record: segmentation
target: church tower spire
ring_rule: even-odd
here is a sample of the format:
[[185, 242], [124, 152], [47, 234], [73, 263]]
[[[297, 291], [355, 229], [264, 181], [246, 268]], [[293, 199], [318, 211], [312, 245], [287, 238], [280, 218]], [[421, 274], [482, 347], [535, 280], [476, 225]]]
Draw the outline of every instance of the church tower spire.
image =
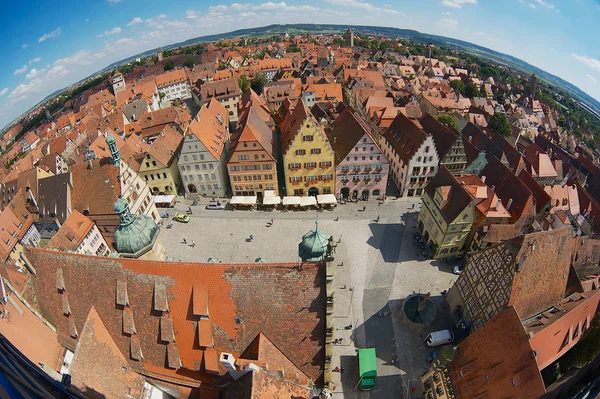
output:
[[105, 136], [106, 142], [109, 147], [111, 154], [111, 162], [115, 167], [119, 167], [120, 165], [121, 156], [116, 144], [116, 140], [114, 136], [113, 135], [109, 133], [105, 133]]

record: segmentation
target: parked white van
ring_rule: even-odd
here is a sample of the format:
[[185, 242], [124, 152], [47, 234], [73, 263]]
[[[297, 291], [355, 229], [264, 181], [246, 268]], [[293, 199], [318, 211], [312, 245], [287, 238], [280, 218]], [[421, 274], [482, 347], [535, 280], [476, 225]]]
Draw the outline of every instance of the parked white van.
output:
[[432, 347], [452, 343], [454, 339], [453, 333], [449, 330], [442, 330], [440, 331], [433, 332], [427, 335], [425, 339], [425, 343], [430, 347]]

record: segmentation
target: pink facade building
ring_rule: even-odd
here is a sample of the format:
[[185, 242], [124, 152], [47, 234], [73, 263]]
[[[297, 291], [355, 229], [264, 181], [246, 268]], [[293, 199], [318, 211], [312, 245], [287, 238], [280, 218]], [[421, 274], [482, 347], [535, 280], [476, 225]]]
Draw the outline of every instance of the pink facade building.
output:
[[336, 180], [335, 193], [339, 200], [346, 199], [359, 199], [363, 200], [374, 199], [383, 199], [386, 191], [388, 177], [389, 163], [371, 134], [371, 129], [365, 121], [350, 108], [346, 108], [335, 121], [333, 129], [329, 134], [329, 140], [335, 152]]

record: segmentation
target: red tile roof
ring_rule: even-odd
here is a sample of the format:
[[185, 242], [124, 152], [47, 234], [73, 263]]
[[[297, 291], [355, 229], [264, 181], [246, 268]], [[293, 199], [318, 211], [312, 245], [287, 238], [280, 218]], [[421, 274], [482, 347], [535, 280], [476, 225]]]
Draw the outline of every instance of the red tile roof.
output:
[[514, 308], [510, 307], [489, 321], [459, 344], [458, 353], [450, 365], [452, 385], [455, 393], [461, 399], [518, 397], [527, 398], [536, 398], [545, 393], [544, 383], [537, 366], [533, 352], [524, 328]]
[[92, 221], [74, 208], [71, 213], [56, 233], [47, 244], [47, 247], [64, 251], [76, 251], [79, 245], [83, 240], [94, 225]]
[[[120, 351], [128, 358], [131, 351], [131, 339], [123, 333], [123, 309], [115, 304], [117, 281], [126, 281], [130, 304], [145, 363], [129, 359], [130, 366], [151, 373], [168, 373], [166, 360], [167, 346], [158, 340], [162, 312], [153, 311], [154, 283], [166, 286], [175, 339], [185, 374], [178, 377], [211, 384], [212, 378], [203, 372], [202, 363], [210, 369], [216, 369], [217, 354], [223, 351], [238, 356], [262, 332], [303, 372], [316, 382], [321, 376], [324, 359], [323, 347], [325, 307], [324, 270], [322, 265], [305, 265], [299, 270], [295, 264], [256, 264], [244, 265], [176, 263], [104, 258], [27, 248], [25, 253], [38, 274], [31, 278], [36, 301], [43, 316], [56, 326], [60, 342], [73, 349], [77, 341], [69, 335], [75, 330], [82, 331], [90, 309], [94, 306]], [[206, 286], [208, 293], [208, 306], [216, 352], [198, 346], [197, 327], [198, 320], [191, 312], [193, 286]], [[57, 269], [63, 270], [65, 291], [68, 295], [72, 315], [68, 318], [62, 314], [59, 294], [54, 283]]]

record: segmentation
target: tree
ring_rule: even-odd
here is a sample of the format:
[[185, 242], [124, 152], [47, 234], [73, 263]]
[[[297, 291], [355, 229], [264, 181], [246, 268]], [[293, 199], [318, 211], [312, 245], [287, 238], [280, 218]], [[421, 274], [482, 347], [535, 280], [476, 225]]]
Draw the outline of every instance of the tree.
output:
[[257, 73], [252, 80], [252, 81], [250, 85], [253, 91], [259, 94], [261, 93], [264, 86], [267, 82], [267, 78], [265, 74], [263, 73]]
[[244, 74], [242, 74], [238, 79], [239, 86], [242, 92], [242, 93], [246, 93], [250, 87], [250, 83], [248, 80], [246, 75]]
[[504, 137], [510, 136], [512, 131], [511, 127], [505, 114], [500, 113], [496, 113], [488, 120], [488, 128], [493, 132], [499, 134]]
[[449, 115], [445, 114], [443, 114], [439, 116], [438, 121], [443, 125], [455, 128], [456, 130], [456, 125], [453, 118]]
[[479, 91], [478, 89], [473, 82], [469, 82], [464, 88], [464, 95], [469, 98], [477, 97], [479, 95]]
[[459, 79], [455, 79], [450, 81], [449, 86], [456, 92], [463, 93], [465, 87], [463, 82]]
[[164, 71], [166, 71], [173, 70], [175, 66], [174, 67], [174, 62], [172, 60], [168, 60], [165, 64], [164, 67]]
[[194, 57], [190, 57], [184, 62], [184, 66], [190, 69], [195, 65], [196, 61], [195, 61]]

